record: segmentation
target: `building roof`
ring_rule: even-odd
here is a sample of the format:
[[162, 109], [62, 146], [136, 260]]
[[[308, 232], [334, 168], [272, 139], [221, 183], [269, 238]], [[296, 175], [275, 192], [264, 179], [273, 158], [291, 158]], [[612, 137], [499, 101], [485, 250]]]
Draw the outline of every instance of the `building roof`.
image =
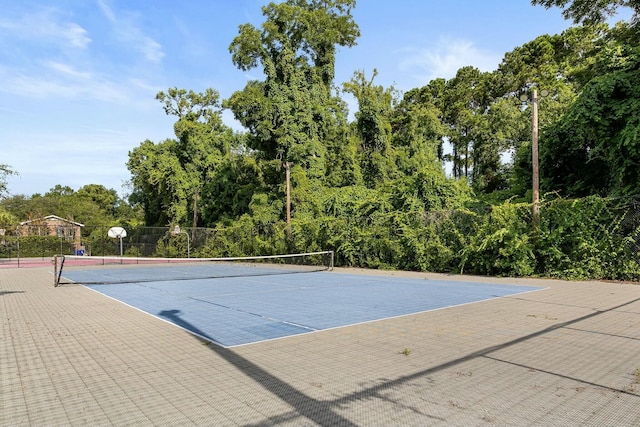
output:
[[76, 226], [83, 227], [84, 227], [84, 224], [83, 224], [59, 217], [55, 215], [49, 215], [42, 218], [25, 221], [20, 223], [22, 226], [27, 225], [31, 223], [37, 222], [41, 222], [49, 220], [57, 220], [65, 222]]

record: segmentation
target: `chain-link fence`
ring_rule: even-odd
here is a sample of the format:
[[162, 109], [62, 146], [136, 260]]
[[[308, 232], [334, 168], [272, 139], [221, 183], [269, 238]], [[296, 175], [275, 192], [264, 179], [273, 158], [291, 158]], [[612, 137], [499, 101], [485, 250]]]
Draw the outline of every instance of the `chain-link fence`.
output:
[[79, 236], [70, 230], [58, 229], [54, 235], [39, 236], [27, 234], [14, 224], [0, 225], [0, 259], [31, 258], [49, 258], [56, 254], [75, 254], [99, 256], [172, 257], [211, 257], [265, 255], [331, 250], [336, 252], [336, 265], [428, 271], [457, 272], [496, 275], [537, 275], [573, 278], [590, 277], [637, 278], [640, 264], [640, 198], [614, 199], [586, 198], [574, 200], [555, 199], [542, 204], [540, 227], [537, 235], [532, 231], [531, 206], [526, 204], [505, 204], [490, 208], [443, 211], [378, 213], [364, 217], [335, 218], [327, 216], [303, 219], [293, 218], [290, 233], [285, 223], [264, 224], [254, 219], [239, 220], [234, 227], [218, 228], [133, 227], [126, 229], [126, 236], [121, 239], [109, 237], [109, 226], [83, 226]]
[[271, 255], [285, 251], [285, 234], [283, 225], [269, 225], [261, 227], [233, 227], [220, 229], [208, 228], [184, 228], [180, 229], [165, 227], [136, 227], [126, 229], [126, 236], [121, 239], [109, 237], [109, 226], [84, 226], [79, 237], [59, 226], [57, 235], [30, 235], [12, 225], [0, 226], [0, 258], [8, 259], [21, 258], [49, 258], [56, 254], [69, 255], [160, 257], [200, 257], [252, 255]]
[[640, 266], [640, 198], [630, 198], [628, 199], [622, 199], [620, 204], [617, 208], [619, 215], [622, 219], [620, 223], [620, 228], [619, 232], [626, 240], [627, 254]]

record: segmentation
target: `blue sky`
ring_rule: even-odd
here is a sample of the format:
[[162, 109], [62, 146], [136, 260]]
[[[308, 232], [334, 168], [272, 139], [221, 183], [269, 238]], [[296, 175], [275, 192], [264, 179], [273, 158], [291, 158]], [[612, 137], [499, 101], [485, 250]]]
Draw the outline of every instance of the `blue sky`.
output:
[[[174, 87], [200, 92], [210, 87], [217, 90], [224, 99], [243, 87], [249, 79], [261, 77], [260, 69], [244, 73], [231, 64], [228, 46], [237, 33], [238, 25], [249, 23], [260, 26], [263, 21], [261, 7], [268, 1], [254, 0], [34, 0], [0, 0], [0, 157], [0, 164], [7, 164], [20, 175], [8, 177], [8, 189], [11, 194], [42, 194], [58, 184], [77, 189], [86, 184], [101, 184], [124, 195], [129, 191], [122, 185], [131, 178], [126, 165], [128, 153], [146, 139], [156, 142], [173, 137], [173, 117], [166, 116], [155, 96], [157, 92]], [[436, 77], [452, 78], [459, 67], [471, 65], [485, 71], [495, 70], [505, 53], [543, 34], [558, 34], [572, 24], [563, 19], [559, 10], [531, 6], [528, 0], [359, 0], [353, 15], [361, 30], [358, 46], [338, 52], [336, 68], [336, 85], [348, 81], [356, 70], [364, 70], [367, 75], [378, 69], [377, 83], [404, 91], [424, 85]], [[229, 112], [224, 121], [237, 128]]]

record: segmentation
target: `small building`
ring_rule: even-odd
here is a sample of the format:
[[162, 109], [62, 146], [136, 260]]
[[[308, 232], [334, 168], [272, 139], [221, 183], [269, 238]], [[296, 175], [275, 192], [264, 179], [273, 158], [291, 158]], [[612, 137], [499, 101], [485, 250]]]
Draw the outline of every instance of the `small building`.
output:
[[69, 242], [73, 242], [76, 250], [81, 250], [82, 231], [83, 224], [59, 217], [55, 215], [49, 215], [42, 218], [20, 222], [20, 236], [53, 236], [61, 238]]

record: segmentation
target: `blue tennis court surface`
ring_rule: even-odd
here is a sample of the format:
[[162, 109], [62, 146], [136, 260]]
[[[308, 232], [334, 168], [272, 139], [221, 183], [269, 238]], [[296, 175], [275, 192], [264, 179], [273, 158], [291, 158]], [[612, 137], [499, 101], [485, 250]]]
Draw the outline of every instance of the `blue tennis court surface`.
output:
[[[177, 325], [197, 335], [226, 347], [239, 345], [422, 312], [542, 289], [538, 287], [405, 278], [337, 273], [328, 271], [305, 274], [284, 274], [264, 276], [93, 285], [87, 287]], [[79, 283], [92, 281], [91, 276], [109, 274], [104, 270], [68, 271], [66, 277]], [[118, 276], [126, 276], [126, 269], [118, 269]]]

